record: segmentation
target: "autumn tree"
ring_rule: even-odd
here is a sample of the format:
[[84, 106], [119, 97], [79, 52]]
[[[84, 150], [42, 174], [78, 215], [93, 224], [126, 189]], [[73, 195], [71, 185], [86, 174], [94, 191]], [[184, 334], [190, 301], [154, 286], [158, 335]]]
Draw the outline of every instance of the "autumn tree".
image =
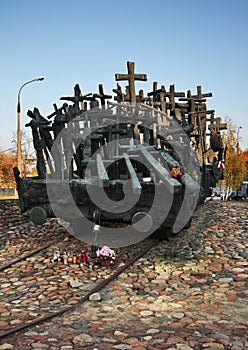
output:
[[248, 180], [248, 149], [246, 150], [240, 154], [240, 158], [242, 159], [245, 164], [246, 170], [245, 179]]
[[3, 187], [14, 187], [16, 186], [14, 177], [13, 172], [13, 167], [16, 166], [17, 160], [16, 162], [16, 157], [15, 155], [11, 155], [0, 151], [0, 186]]
[[224, 186], [229, 194], [233, 190], [238, 190], [242, 183], [246, 172], [245, 162], [239, 153], [239, 148], [237, 147], [238, 141], [236, 137], [235, 129], [229, 123], [229, 129], [225, 139], [226, 145], [225, 169], [224, 182]]

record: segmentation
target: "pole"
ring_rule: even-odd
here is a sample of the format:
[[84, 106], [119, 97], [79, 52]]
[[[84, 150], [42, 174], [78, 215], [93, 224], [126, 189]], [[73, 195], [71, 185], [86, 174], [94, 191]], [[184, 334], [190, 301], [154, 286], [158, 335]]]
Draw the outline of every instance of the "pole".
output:
[[239, 156], [239, 130], [242, 129], [242, 126], [239, 126], [237, 130], [237, 153]]
[[21, 141], [21, 110], [20, 97], [21, 91], [25, 85], [36, 81], [40, 81], [44, 80], [44, 77], [39, 77], [34, 79], [33, 79], [23, 84], [20, 88], [18, 92], [17, 111], [17, 166], [20, 172], [20, 176], [22, 176], [23, 167], [22, 160]]

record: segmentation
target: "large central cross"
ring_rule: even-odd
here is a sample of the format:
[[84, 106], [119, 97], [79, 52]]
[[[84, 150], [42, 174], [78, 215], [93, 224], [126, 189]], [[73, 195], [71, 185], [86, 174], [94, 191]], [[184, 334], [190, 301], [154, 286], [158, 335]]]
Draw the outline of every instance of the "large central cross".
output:
[[128, 74], [115, 74], [115, 78], [117, 82], [118, 81], [128, 80], [129, 84], [129, 88], [130, 98], [131, 104], [135, 104], [136, 102], [135, 84], [135, 80], [143, 81], [147, 81], [147, 77], [146, 74], [135, 74], [134, 71], [134, 62], [132, 62], [128, 61], [127, 64]]

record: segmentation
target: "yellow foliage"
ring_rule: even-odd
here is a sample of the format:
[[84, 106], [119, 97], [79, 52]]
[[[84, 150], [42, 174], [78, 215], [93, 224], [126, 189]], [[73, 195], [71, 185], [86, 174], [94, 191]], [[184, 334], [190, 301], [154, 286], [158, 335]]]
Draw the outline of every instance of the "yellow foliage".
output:
[[225, 166], [224, 185], [229, 188], [236, 189], [240, 187], [245, 175], [246, 171], [246, 167], [244, 159], [239, 153], [239, 150], [237, 146], [237, 140], [235, 136], [235, 132], [234, 130], [230, 130], [228, 136], [226, 140], [227, 152], [226, 150]]
[[15, 181], [13, 173], [13, 169], [16, 165], [16, 156], [7, 154], [0, 151], [0, 186], [3, 187], [15, 187]]

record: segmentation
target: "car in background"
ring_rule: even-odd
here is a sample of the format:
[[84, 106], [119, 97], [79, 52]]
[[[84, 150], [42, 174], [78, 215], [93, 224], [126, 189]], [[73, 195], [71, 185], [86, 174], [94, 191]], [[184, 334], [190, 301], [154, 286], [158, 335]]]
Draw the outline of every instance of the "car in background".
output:
[[232, 191], [230, 195], [228, 196], [227, 200], [231, 201], [232, 200], [245, 200], [246, 198], [246, 194], [240, 191]]

